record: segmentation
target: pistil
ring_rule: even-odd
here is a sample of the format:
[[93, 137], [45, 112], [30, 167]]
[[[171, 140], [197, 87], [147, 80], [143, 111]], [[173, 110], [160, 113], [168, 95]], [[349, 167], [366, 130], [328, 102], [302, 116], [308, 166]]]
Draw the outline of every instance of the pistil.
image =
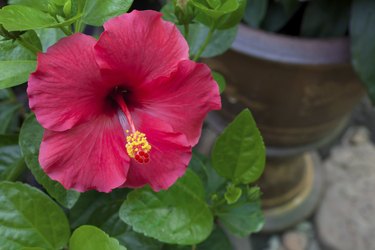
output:
[[116, 102], [125, 116], [130, 127], [130, 131], [128, 130], [125, 131], [126, 135], [126, 142], [125, 146], [127, 153], [129, 157], [135, 159], [139, 163], [144, 164], [150, 162], [150, 155], [149, 153], [151, 149], [151, 145], [149, 143], [145, 134], [137, 130], [136, 129], [132, 118], [129, 110], [125, 102], [123, 96], [119, 93], [117, 93], [112, 96]]

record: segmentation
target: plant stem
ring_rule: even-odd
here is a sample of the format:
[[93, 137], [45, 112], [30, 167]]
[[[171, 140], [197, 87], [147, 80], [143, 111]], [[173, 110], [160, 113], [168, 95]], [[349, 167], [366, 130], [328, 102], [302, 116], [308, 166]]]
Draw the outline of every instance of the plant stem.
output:
[[[75, 33], [82, 32], [82, 27], [83, 21], [82, 23], [82, 18], [79, 18], [74, 24], [74, 29]], [[78, 5], [77, 7], [78, 11], [77, 15], [83, 14], [82, 13], [86, 3], [86, 1], [79, 1], [81, 0], [78, 1]]]
[[214, 32], [215, 28], [216, 27], [212, 26], [209, 31], [204, 42], [195, 55], [193, 59], [193, 61], [197, 61], [200, 57], [202, 53], [203, 53], [210, 41]]
[[36, 53], [41, 52], [41, 50], [30, 43], [29, 43], [26, 41], [21, 37], [17, 37], [16, 39], [20, 45], [29, 50], [35, 54], [38, 54]]
[[190, 24], [186, 23], [184, 25], [184, 31], [186, 40], [188, 40], [189, 36], [189, 25]]
[[73, 32], [65, 27], [63, 26], [58, 27], [63, 31], [65, 35], [69, 36], [73, 34]]
[[192, 245], [192, 250], [196, 250], [196, 245], [194, 245], [196, 244]]

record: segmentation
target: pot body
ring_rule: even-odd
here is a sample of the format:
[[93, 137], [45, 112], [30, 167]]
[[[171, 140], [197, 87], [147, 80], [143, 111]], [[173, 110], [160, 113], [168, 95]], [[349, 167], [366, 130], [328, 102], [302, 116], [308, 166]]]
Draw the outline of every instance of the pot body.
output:
[[323, 190], [324, 176], [318, 155], [311, 151], [333, 139], [344, 127], [354, 107], [364, 95], [364, 90], [350, 63], [350, 45], [348, 39], [304, 39], [272, 34], [240, 26], [239, 32], [231, 50], [222, 56], [205, 60], [214, 70], [223, 74], [227, 81], [227, 86], [222, 98], [223, 108], [219, 117], [227, 124], [244, 108], [250, 109], [263, 136], [267, 150], [267, 162], [265, 171], [258, 183], [263, 193], [262, 200], [265, 217], [264, 231], [280, 231], [297, 223], [311, 214], [318, 204]]
[[241, 26], [232, 50], [221, 56], [206, 61], [213, 69], [223, 74], [227, 81], [227, 87], [223, 96], [223, 106], [222, 115], [230, 120], [245, 107], [249, 107], [261, 131], [267, 146], [273, 148], [298, 147], [318, 144], [342, 128], [349, 116], [352, 109], [364, 94], [363, 88], [350, 64], [349, 40], [345, 39], [316, 40], [312, 39], [301, 39], [271, 34], [251, 29]]

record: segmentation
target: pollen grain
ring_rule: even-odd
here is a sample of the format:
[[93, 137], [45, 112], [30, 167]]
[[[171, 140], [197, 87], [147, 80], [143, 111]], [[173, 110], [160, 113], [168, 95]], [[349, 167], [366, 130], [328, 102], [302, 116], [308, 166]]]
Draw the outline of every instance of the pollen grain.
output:
[[[131, 133], [126, 136], [126, 140], [127, 142], [125, 146], [129, 157], [133, 158], [139, 163], [148, 163], [150, 160], [149, 153], [151, 149], [151, 146], [147, 140], [147, 138], [145, 134], [138, 131], [133, 132], [135, 133]], [[128, 131], [125, 132], [129, 133]]]

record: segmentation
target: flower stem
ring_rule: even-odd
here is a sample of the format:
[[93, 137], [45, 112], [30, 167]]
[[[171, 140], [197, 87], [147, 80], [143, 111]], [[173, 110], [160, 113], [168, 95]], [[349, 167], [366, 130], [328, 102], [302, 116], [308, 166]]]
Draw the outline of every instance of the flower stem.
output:
[[204, 42], [195, 55], [193, 59], [195, 61], [197, 61], [200, 57], [202, 53], [203, 53], [210, 41], [215, 30], [215, 26], [212, 26], [209, 31]]
[[196, 244], [192, 245], [192, 250], [196, 250], [196, 245], [194, 245]]
[[19, 44], [23, 47], [29, 50], [35, 54], [38, 54], [36, 53], [41, 52], [41, 50], [30, 43], [29, 43], [22, 38], [23, 37], [20, 37], [16, 38]]
[[184, 31], [185, 39], [188, 40], [189, 38], [189, 25], [190, 24], [186, 23], [184, 25]]
[[60, 26], [59, 28], [62, 30], [65, 35], [69, 36], [73, 34], [73, 32], [65, 27], [66, 26]]

